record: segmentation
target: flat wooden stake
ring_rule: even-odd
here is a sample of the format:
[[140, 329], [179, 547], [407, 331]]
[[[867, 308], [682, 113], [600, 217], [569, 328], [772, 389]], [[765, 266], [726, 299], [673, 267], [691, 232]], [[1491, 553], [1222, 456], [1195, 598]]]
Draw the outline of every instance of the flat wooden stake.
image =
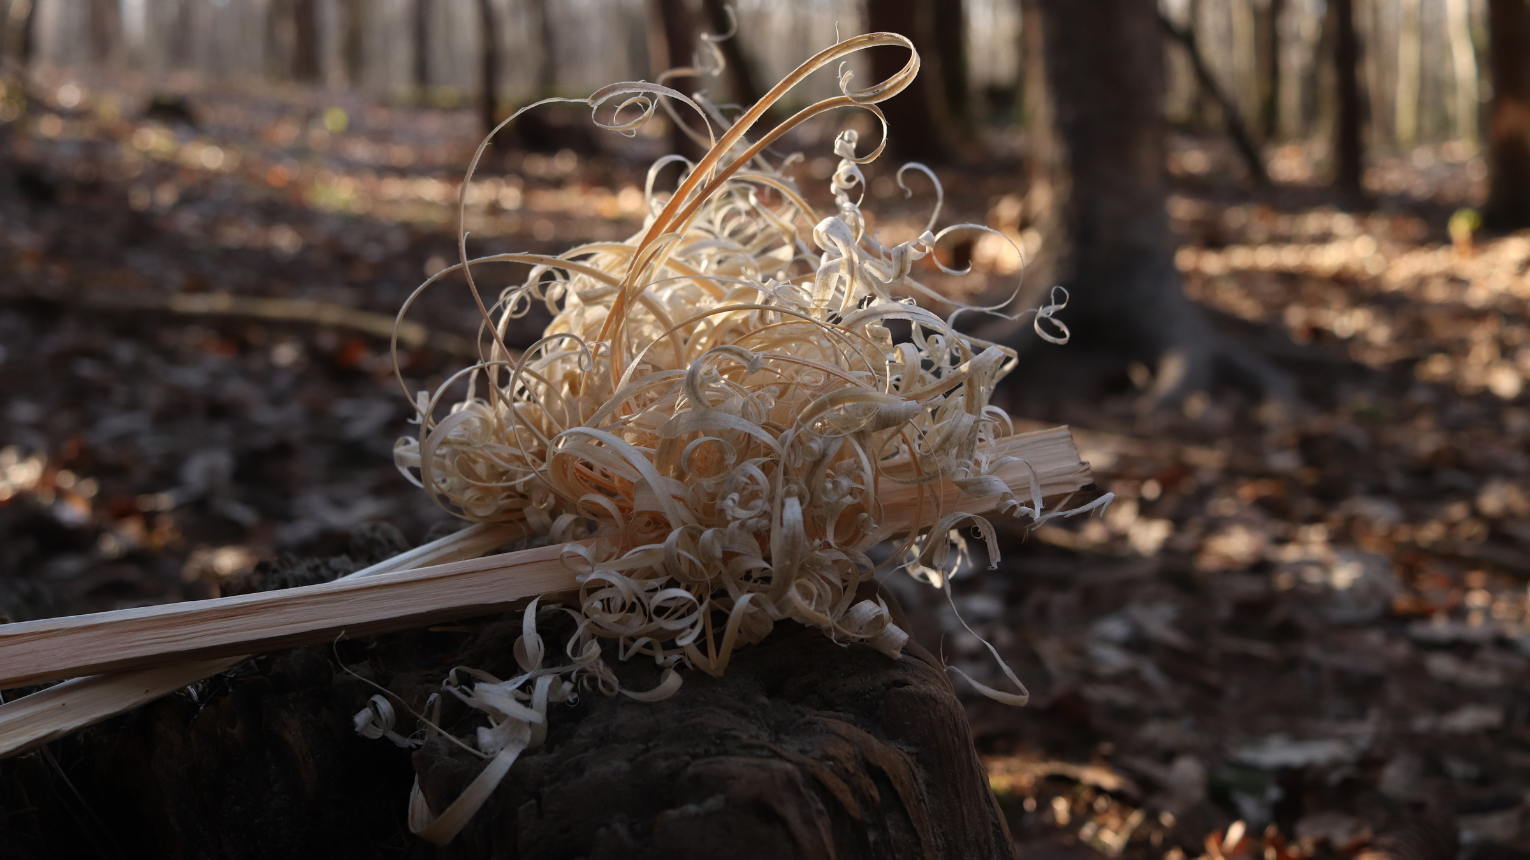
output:
[[0, 689], [193, 659], [250, 654], [335, 640], [341, 633], [354, 637], [409, 628], [447, 620], [502, 611], [522, 599], [579, 587], [573, 573], [560, 562], [561, 546], [551, 546], [419, 569], [248, 595], [121, 610], [0, 626]]
[[[225, 671], [250, 658], [243, 654], [232, 657], [174, 663], [143, 669], [74, 678], [0, 706], [0, 759], [20, 754], [147, 703]], [[476, 524], [348, 575], [346, 579], [413, 569], [430, 565], [476, 558], [526, 535], [523, 524], [497, 525]]]

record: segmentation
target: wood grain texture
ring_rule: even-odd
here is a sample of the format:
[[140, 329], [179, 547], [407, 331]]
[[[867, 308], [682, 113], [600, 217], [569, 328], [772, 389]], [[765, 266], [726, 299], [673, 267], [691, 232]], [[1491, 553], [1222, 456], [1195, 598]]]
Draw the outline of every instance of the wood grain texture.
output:
[[505, 610], [521, 599], [577, 587], [574, 575], [558, 561], [562, 548], [552, 546], [413, 570], [255, 594], [14, 624], [0, 627], [0, 689], [183, 660], [255, 653], [333, 640], [342, 633], [360, 636]]
[[[229, 669], [249, 658], [244, 654], [228, 657], [174, 663], [141, 669], [79, 677], [0, 705], [0, 759], [15, 756], [157, 699]], [[524, 536], [522, 525], [475, 525], [386, 559], [348, 575], [346, 579], [414, 569], [425, 566], [475, 558]]]
[[[577, 708], [555, 713], [547, 746], [522, 756], [486, 806], [453, 843], [435, 852], [437, 860], [495, 857], [576, 857], [648, 860], [777, 860], [781, 858], [832, 860], [1014, 860], [1012, 840], [977, 757], [965, 713], [939, 660], [912, 640], [896, 661], [867, 648], [839, 646], [815, 630], [784, 621], [766, 640], [739, 651], [722, 678], [691, 671], [675, 696], [653, 703], [588, 694]], [[414, 752], [413, 762], [428, 804], [443, 809], [484, 764], [439, 739]], [[655, 685], [659, 674], [651, 660], [611, 661], [623, 684], [641, 690]], [[896, 622], [907, 624], [893, 596], [883, 593]], [[476, 715], [468, 714], [451, 731], [470, 732]], [[876, 583], [865, 583], [861, 598], [877, 596]]]
[[[368, 635], [502, 610], [533, 596], [578, 588], [573, 573], [560, 562], [561, 547], [553, 546], [422, 568], [264, 593], [37, 621], [0, 626], [0, 689], [184, 661], [236, 656], [329, 641], [341, 635]], [[1013, 436], [1003, 441], [1004, 452], [1025, 461], [1006, 464], [999, 476], [1027, 499], [1033, 470], [1044, 496], [1076, 491], [1091, 482], [1087, 464], [1080, 463], [1066, 427]], [[927, 502], [932, 488], [894, 484], [879, 492], [887, 509], [932, 523], [935, 513], [959, 507], [980, 514], [997, 504], [998, 497], [967, 499], [949, 482], [939, 486], [940, 508], [915, 503], [922, 493]], [[913, 526], [914, 522], [888, 522], [889, 535]]]

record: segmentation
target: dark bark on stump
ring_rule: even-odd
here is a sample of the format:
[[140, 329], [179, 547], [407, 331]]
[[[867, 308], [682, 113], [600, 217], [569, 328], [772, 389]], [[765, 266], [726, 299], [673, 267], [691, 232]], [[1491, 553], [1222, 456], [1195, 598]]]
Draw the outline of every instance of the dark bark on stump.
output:
[[[553, 717], [549, 748], [519, 760], [492, 803], [442, 856], [710, 858], [950, 858], [1013, 857], [1007, 830], [976, 757], [964, 713], [939, 665], [927, 651], [912, 643], [898, 662], [872, 651], [840, 648], [818, 632], [786, 624], [784, 629], [758, 645], [739, 651], [722, 679], [691, 672], [678, 694], [653, 705], [588, 694], [580, 707]], [[415, 755], [431, 808], [442, 810], [482, 766], [458, 749], [438, 741]], [[652, 665], [628, 664], [616, 669], [633, 688], [646, 689], [658, 681]]]
[[[690, 671], [676, 696], [652, 705], [587, 691], [578, 705], [553, 707], [547, 744], [521, 758], [489, 802], [455, 841], [440, 850], [411, 836], [404, 825], [408, 791], [416, 771], [431, 808], [442, 811], [481, 768], [483, 762], [438, 739], [413, 753], [355, 735], [350, 720], [374, 691], [337, 668], [332, 654], [419, 709], [452, 666], [465, 665], [510, 675], [520, 617], [511, 615], [472, 624], [472, 632], [419, 631], [272, 654], [205, 684], [197, 697], [171, 697], [0, 767], [0, 858], [149, 857], [676, 858], [1013, 858], [1012, 843], [974, 750], [963, 711], [937, 661], [914, 643], [897, 662], [869, 650], [840, 648], [817, 632], [784, 623], [765, 642], [740, 651], [721, 680]], [[332, 577], [372, 560], [363, 546], [344, 558], [268, 567], [246, 587], [273, 587]], [[483, 721], [448, 696], [441, 722], [462, 736]], [[613, 664], [627, 686], [644, 690], [658, 680], [652, 663]], [[549, 623], [542, 630], [552, 644], [562, 633]], [[414, 724], [401, 710], [401, 732]]]

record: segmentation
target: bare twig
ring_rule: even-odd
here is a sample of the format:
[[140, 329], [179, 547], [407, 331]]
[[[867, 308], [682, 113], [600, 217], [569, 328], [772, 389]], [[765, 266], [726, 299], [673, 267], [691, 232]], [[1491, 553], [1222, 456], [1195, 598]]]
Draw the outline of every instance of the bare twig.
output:
[[311, 299], [235, 295], [227, 292], [154, 294], [93, 292], [65, 295], [35, 291], [24, 292], [6, 291], [0, 300], [34, 299], [62, 303], [70, 308], [98, 311], [132, 311], [165, 312], [179, 315], [228, 317], [299, 323], [342, 328], [385, 339], [392, 336], [396, 323], [400, 346], [412, 349], [427, 347], [461, 358], [476, 358], [478, 353], [470, 339], [459, 336], [433, 331], [420, 323], [407, 320], [399, 322], [392, 316]]
[[1226, 130], [1256, 183], [1263, 185], [1269, 184], [1269, 176], [1262, 159], [1237, 106], [1217, 83], [1200, 51], [1193, 31], [1189, 28], [1181, 28], [1160, 11], [1159, 20], [1166, 33], [1185, 49], [1198, 81], [1218, 105], [1223, 117]]

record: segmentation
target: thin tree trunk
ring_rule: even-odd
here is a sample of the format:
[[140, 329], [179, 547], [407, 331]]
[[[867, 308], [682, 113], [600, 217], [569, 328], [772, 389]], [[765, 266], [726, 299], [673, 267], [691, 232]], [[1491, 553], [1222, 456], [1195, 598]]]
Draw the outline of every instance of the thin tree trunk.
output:
[[1396, 98], [1387, 98], [1385, 94], [1394, 93], [1396, 81], [1385, 61], [1385, 46], [1396, 41], [1396, 33], [1387, 31], [1376, 0], [1355, 0], [1357, 38], [1364, 47], [1360, 54], [1360, 88], [1362, 95], [1362, 116], [1366, 126], [1362, 139], [1369, 141], [1371, 146], [1378, 147], [1393, 137], [1395, 118], [1391, 113]]
[[727, 32], [731, 28], [735, 29], [733, 36], [717, 43], [725, 61], [734, 100], [744, 106], [753, 105], [765, 91], [760, 87], [753, 65], [745, 54], [740, 40], [742, 35], [734, 26], [736, 22], [730, 18], [727, 0], [703, 0], [713, 33], [719, 35]]
[[1490, 69], [1493, 91], [1487, 143], [1490, 172], [1490, 193], [1485, 215], [1488, 223], [1497, 228], [1510, 229], [1530, 226], [1530, 5], [1523, 0], [1488, 0], [1489, 26], [1491, 36]]
[[35, 7], [35, 0], [9, 0], [5, 23], [3, 50], [8, 64], [14, 62], [17, 68], [5, 70], [8, 75], [12, 70], [24, 77], [34, 50], [33, 26]]
[[[1208, 101], [1211, 97], [1205, 92], [1203, 80], [1200, 70], [1195, 70], [1196, 86], [1190, 121], [1194, 127], [1204, 128], [1210, 125], [1208, 117], [1209, 111]], [[1182, 30], [1195, 39], [1202, 17], [1202, 0], [1187, 0], [1185, 22]]]
[[413, 44], [413, 78], [415, 87], [422, 101], [428, 99], [428, 92], [431, 81], [430, 70], [430, 22], [432, 7], [432, 0], [415, 0], [413, 8], [414, 21]]
[[1226, 89], [1238, 105], [1241, 114], [1257, 122], [1260, 115], [1259, 53], [1260, 49], [1257, 17], [1252, 0], [1233, 0], [1228, 6], [1231, 27], [1230, 54], [1231, 85]]
[[1397, 105], [1393, 110], [1396, 119], [1397, 146], [1410, 151], [1418, 141], [1418, 92], [1423, 82], [1423, 66], [1419, 63], [1423, 49], [1423, 29], [1420, 25], [1420, 19], [1423, 15], [1423, 0], [1400, 0], [1401, 12], [1397, 37]]
[[[921, 71], [915, 82], [900, 94], [880, 105], [890, 123], [889, 146], [898, 157], [935, 163], [949, 159], [954, 148], [949, 138], [951, 121], [945, 97], [943, 62], [936, 26], [937, 16], [952, 14], [951, 6], [928, 0], [867, 0], [867, 31], [897, 33], [910, 39], [921, 56]], [[895, 48], [878, 48], [871, 52], [872, 80], [881, 81], [897, 73], [907, 61], [907, 56]]]
[[480, 17], [481, 63], [480, 90], [480, 122], [485, 136], [493, 131], [498, 122], [499, 111], [500, 31], [492, 0], [478, 0]]
[[1287, 5], [1287, 11], [1278, 22], [1281, 30], [1282, 58], [1279, 100], [1279, 135], [1287, 138], [1310, 137], [1314, 87], [1313, 81], [1320, 64], [1316, 61], [1320, 40], [1320, 21], [1313, 16], [1307, 15], [1305, 5]]
[[[277, 79], [285, 78], [291, 68], [287, 58], [290, 54], [290, 38], [291, 22], [287, 0], [269, 0], [264, 14], [264, 73], [268, 78]], [[177, 62], [177, 47], [182, 11], [179, 3], [170, 2], [174, 17], [169, 22], [166, 53], [169, 67], [174, 68]]]
[[1276, 139], [1279, 132], [1282, 42], [1280, 24], [1285, 8], [1285, 0], [1267, 0], [1263, 12], [1256, 20], [1259, 30], [1260, 43], [1259, 50], [1259, 95], [1261, 136], [1266, 140]]
[[1363, 194], [1363, 144], [1362, 135], [1363, 113], [1359, 75], [1360, 51], [1354, 16], [1354, 0], [1329, 0], [1330, 21], [1333, 29], [1334, 65], [1338, 107], [1334, 130], [1334, 145], [1335, 185], [1345, 192], [1356, 195]]
[[317, 0], [296, 0], [292, 7], [294, 19], [294, 42], [291, 74], [294, 80], [305, 82], [318, 82], [321, 71]]
[[1160, 13], [1159, 20], [1163, 29], [1185, 49], [1201, 91], [1218, 105], [1226, 130], [1255, 182], [1261, 185], [1268, 183], [1268, 175], [1258, 148], [1250, 134], [1235, 100], [1224, 92], [1215, 79], [1201, 51], [1192, 29], [1178, 27], [1167, 16]]
[[[650, 55], [656, 75], [668, 70], [692, 66], [697, 43], [697, 31], [694, 11], [687, 0], [651, 0], [650, 28]], [[702, 147], [689, 137], [681, 127], [672, 127], [671, 142], [674, 151], [694, 160], [702, 154]], [[693, 75], [669, 79], [669, 85], [683, 92], [688, 88], [694, 88], [697, 82]], [[680, 116], [679, 122], [699, 123], [700, 119], [677, 110]]]
[[[1022, 0], [1022, 26], [1021, 35], [1024, 76], [1023, 86], [1026, 132], [1030, 146], [1030, 156], [1027, 162], [1029, 188], [1025, 197], [1026, 221], [1043, 225], [1055, 217], [1057, 198], [1067, 194], [1068, 177], [1066, 171], [1054, 170], [1051, 162], [1055, 160], [1057, 130], [1053, 101], [1048, 92], [1048, 77], [1045, 59], [1045, 34], [1039, 0]], [[1027, 263], [1027, 274], [1031, 284], [1052, 280], [1052, 273], [1060, 261], [1054, 261], [1053, 244], [1045, 244], [1037, 258]], [[1026, 299], [1040, 298], [1038, 293]], [[1054, 188], [1054, 183], [1059, 183], [1064, 187]]]
[[1421, 56], [1422, 44], [1421, 16], [1422, 12], [1422, 0], [1400, 0], [1401, 5], [1397, 83], [1395, 109], [1395, 132], [1398, 144], [1404, 150], [1410, 149], [1417, 144], [1419, 125], [1418, 111], [1422, 78]]
[[92, 55], [91, 60], [96, 63], [109, 64], [115, 59], [121, 40], [121, 27], [120, 6], [117, 0], [91, 0], [89, 7], [89, 31]]
[[539, 98], [551, 95], [557, 85], [557, 57], [554, 27], [549, 0], [530, 0], [536, 20], [540, 42], [537, 71], [537, 93]]
[[697, 30], [692, 5], [684, 0], [652, 0], [652, 7], [655, 12], [651, 52], [656, 74], [672, 69], [692, 66], [697, 42]]
[[1446, 0], [1446, 17], [1455, 87], [1454, 109], [1453, 114], [1456, 136], [1464, 141], [1475, 142], [1479, 139], [1479, 121], [1478, 66], [1475, 47], [1470, 34], [1470, 0]]
[[365, 76], [365, 0], [344, 0], [344, 32], [343, 55], [347, 86], [356, 89], [363, 83]]
[[959, 128], [965, 128], [969, 120], [969, 69], [966, 34], [965, 0], [943, 0], [938, 6], [938, 12], [935, 16], [935, 42], [938, 47], [940, 80], [947, 116]]

